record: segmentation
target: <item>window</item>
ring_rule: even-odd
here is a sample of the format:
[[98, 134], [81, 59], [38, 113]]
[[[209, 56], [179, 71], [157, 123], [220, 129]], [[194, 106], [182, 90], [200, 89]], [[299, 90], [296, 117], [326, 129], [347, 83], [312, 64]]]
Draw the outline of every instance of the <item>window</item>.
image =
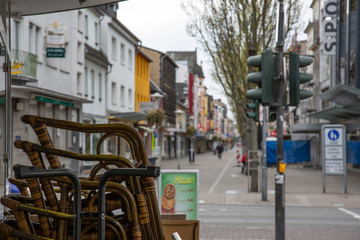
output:
[[14, 48], [17, 50], [19, 50], [20, 44], [19, 46], [20, 40], [20, 22], [16, 20], [14, 20]]
[[82, 32], [81, 27], [82, 23], [81, 25], [82, 12], [80, 9], [78, 12], [77, 24], [77, 28], [79, 32]]
[[76, 86], [78, 96], [79, 95], [81, 95], [81, 73], [77, 73], [77, 81]]
[[122, 42], [121, 45], [121, 54], [120, 59], [121, 57], [121, 63], [124, 64], [125, 64], [125, 46]]
[[83, 60], [83, 54], [82, 43], [80, 42], [78, 42], [77, 47], [77, 62], [81, 64], [82, 64]]
[[85, 92], [85, 97], [89, 96], [88, 95], [88, 70], [86, 66], [84, 70], [85, 78], [85, 89], [84, 94]]
[[98, 24], [99, 23], [95, 22], [95, 44], [98, 45], [99, 43], [99, 31]]
[[95, 79], [94, 70], [91, 70], [91, 96], [94, 100], [95, 94]]
[[88, 37], [89, 29], [88, 21], [88, 17], [89, 16], [85, 15], [85, 37], [87, 38]]
[[99, 87], [98, 85], [99, 93], [99, 101], [103, 100], [102, 99], [102, 75], [103, 74], [99, 73], [98, 78], [98, 83]]
[[120, 90], [121, 98], [121, 106], [125, 106], [125, 87], [123, 86], [122, 85]]
[[132, 51], [133, 50], [129, 49], [128, 54], [128, 68], [131, 69], [132, 69], [133, 60]]
[[40, 45], [41, 41], [41, 28], [37, 26], [35, 28], [35, 54], [38, 56], [40, 56], [41, 52], [40, 49], [41, 49]]
[[132, 90], [133, 89], [128, 89], [128, 107], [131, 108], [132, 108], [133, 101]]
[[68, 47], [69, 49], [69, 45], [67, 42], [65, 45], [65, 57], [63, 58], [59, 58], [60, 64], [60, 70], [66, 73], [69, 73], [70, 69], [69, 71], [70, 62], [68, 57], [69, 53]]
[[41, 28], [32, 23], [29, 23], [29, 42], [28, 40], [29, 46], [29, 52], [35, 54], [35, 55], [39, 55], [40, 53], [40, 44], [41, 32]]
[[112, 37], [112, 58], [115, 59], [116, 59], [117, 51], [117, 47], [116, 38], [114, 37]]
[[111, 91], [112, 93], [111, 98], [112, 96], [112, 104], [115, 105], [116, 105], [116, 97], [117, 99], [116, 92], [116, 83], [114, 82], [113, 81], [111, 87], [112, 87]]
[[35, 53], [33, 52], [34, 50], [34, 40], [35, 42], [34, 35], [34, 24], [30, 23], [29, 24], [29, 42], [28, 40], [29, 45], [28, 48], [30, 53]]

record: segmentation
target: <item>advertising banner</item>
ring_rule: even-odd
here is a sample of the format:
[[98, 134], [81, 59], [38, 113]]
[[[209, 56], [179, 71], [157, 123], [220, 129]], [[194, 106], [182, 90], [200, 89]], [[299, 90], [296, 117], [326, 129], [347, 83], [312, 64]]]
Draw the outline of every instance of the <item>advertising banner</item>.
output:
[[160, 184], [159, 191], [159, 206], [161, 214], [186, 214], [186, 220], [197, 220], [198, 216], [198, 197], [199, 175], [199, 170], [162, 170], [161, 172], [159, 184]]

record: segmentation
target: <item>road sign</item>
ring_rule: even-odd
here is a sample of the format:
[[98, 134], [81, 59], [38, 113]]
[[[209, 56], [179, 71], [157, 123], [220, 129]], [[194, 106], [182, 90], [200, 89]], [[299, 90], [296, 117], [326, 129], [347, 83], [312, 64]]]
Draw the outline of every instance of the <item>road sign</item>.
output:
[[326, 175], [344, 175], [344, 190], [347, 194], [347, 186], [346, 163], [346, 133], [344, 125], [336, 124], [327, 124], [322, 126], [322, 159], [323, 187], [323, 191], [325, 194], [325, 180]]
[[46, 49], [46, 57], [51, 58], [65, 58], [65, 48], [57, 48], [49, 47], [47, 48]]

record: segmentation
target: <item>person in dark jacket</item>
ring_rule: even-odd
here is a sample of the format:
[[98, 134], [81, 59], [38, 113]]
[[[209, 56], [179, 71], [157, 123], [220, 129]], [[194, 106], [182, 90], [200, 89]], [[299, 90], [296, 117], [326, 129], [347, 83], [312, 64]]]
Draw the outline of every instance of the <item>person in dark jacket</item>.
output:
[[222, 144], [221, 144], [217, 146], [216, 151], [217, 149], [218, 158], [221, 159], [223, 150], [224, 150], [224, 148]]

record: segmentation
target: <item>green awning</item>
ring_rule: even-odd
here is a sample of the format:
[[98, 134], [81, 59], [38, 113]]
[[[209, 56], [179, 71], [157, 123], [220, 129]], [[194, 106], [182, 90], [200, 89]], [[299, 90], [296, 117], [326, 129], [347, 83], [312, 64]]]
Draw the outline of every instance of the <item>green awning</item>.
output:
[[39, 96], [36, 96], [36, 100], [42, 102], [52, 103], [52, 104], [68, 106], [69, 107], [74, 107], [74, 103], [69, 102], [55, 99]]
[[360, 111], [344, 108], [341, 106], [335, 106], [319, 111], [309, 114], [308, 113], [308, 117], [310, 117], [332, 121], [339, 120], [337, 119], [350, 118], [359, 117], [360, 115]]

